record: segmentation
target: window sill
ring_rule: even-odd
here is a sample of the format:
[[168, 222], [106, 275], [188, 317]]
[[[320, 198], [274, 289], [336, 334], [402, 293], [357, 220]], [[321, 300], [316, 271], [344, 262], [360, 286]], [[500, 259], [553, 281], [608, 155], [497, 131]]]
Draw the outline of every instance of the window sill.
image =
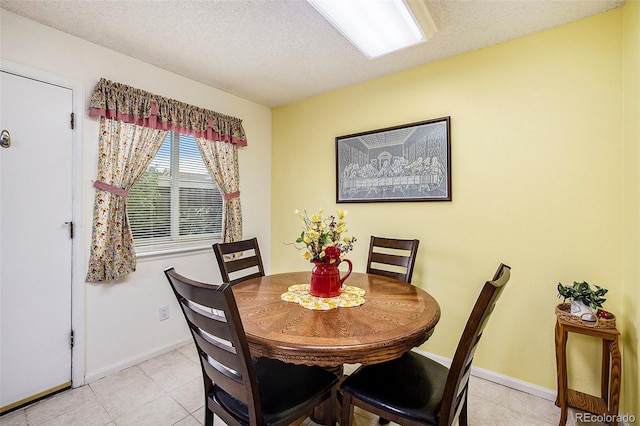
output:
[[214, 240], [207, 242], [203, 242], [187, 245], [173, 245], [162, 247], [154, 246], [156, 247], [145, 247], [136, 249], [136, 258], [142, 260], [151, 259], [169, 255], [199, 252], [210, 251], [212, 244], [220, 241]]

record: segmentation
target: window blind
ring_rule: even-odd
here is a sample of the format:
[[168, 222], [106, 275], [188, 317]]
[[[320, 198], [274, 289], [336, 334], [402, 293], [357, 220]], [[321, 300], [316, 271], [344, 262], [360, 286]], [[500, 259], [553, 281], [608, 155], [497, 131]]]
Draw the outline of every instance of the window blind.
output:
[[194, 137], [169, 131], [164, 141], [148, 168], [132, 187], [127, 202], [127, 211], [136, 247], [208, 240], [219, 238], [221, 234], [223, 206], [222, 196], [206, 168]]

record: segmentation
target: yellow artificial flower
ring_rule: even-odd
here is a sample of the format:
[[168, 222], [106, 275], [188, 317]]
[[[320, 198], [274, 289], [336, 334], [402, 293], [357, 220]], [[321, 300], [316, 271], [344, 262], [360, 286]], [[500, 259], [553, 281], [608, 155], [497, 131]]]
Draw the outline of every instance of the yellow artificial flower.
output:
[[[320, 208], [318, 213], [309, 215], [306, 210], [301, 211], [297, 209], [294, 210], [303, 224], [303, 231], [300, 237], [297, 238], [296, 242], [306, 245], [300, 248], [302, 257], [308, 260], [317, 260], [334, 263], [344, 259], [345, 253], [352, 250], [356, 238], [342, 237], [342, 233], [348, 231], [344, 218], [347, 213], [346, 210], [335, 209], [337, 213], [336, 215], [330, 215], [326, 218], [323, 217], [324, 208]], [[328, 247], [333, 247], [329, 255], [333, 257], [328, 260], [325, 250]]]

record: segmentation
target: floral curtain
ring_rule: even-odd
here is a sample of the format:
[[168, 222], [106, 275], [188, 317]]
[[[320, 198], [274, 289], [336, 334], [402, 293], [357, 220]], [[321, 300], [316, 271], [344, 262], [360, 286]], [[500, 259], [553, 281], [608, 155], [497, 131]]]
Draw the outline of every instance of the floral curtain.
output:
[[[87, 282], [100, 282], [114, 280], [136, 270], [136, 261], [133, 240], [126, 213], [126, 199], [129, 189], [148, 166], [162, 143], [167, 131], [171, 130], [179, 133], [191, 135], [202, 141], [199, 145], [221, 144], [211, 155], [223, 155], [223, 159], [205, 158], [206, 163], [215, 162], [219, 165], [209, 168], [223, 194], [225, 205], [224, 241], [233, 241], [241, 239], [242, 225], [238, 187], [237, 146], [247, 146], [242, 120], [166, 98], [119, 83], [101, 79], [96, 86], [91, 101], [89, 115], [100, 117], [100, 124], [98, 177], [94, 184], [96, 192], [91, 250]], [[215, 177], [213, 170], [217, 170], [219, 177]]]
[[126, 202], [127, 190], [146, 169], [162, 144], [167, 132], [116, 120], [111, 120], [101, 117], [100, 124], [98, 178], [94, 183], [96, 189], [91, 249], [87, 281], [94, 282], [115, 280], [124, 275], [134, 271], [136, 267], [135, 249], [126, 211]]
[[227, 143], [219, 141], [212, 141], [202, 138], [196, 138], [201, 154], [210, 174], [214, 179], [223, 196], [223, 224], [222, 233], [224, 242], [239, 241], [242, 237], [242, 219], [239, 186], [239, 182], [238, 149], [237, 145]]

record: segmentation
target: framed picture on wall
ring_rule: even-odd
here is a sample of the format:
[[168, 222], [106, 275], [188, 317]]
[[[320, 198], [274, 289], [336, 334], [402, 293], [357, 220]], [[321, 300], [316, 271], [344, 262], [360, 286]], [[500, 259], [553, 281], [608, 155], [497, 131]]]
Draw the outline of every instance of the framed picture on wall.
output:
[[336, 203], [420, 201], [451, 201], [451, 155], [450, 116], [435, 119], [338, 137], [336, 139]]

